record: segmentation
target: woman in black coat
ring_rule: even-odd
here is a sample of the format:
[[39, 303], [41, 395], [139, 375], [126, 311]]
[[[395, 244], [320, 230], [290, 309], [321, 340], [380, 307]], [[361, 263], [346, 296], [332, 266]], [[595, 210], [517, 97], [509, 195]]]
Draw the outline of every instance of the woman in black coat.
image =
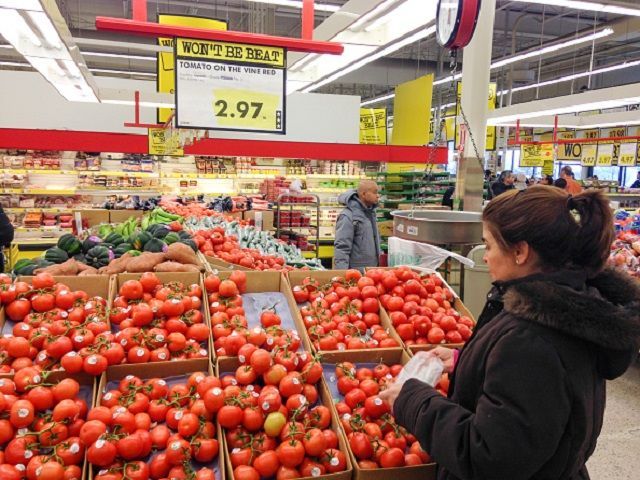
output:
[[[489, 203], [483, 213], [483, 236], [487, 248], [485, 259], [495, 283], [472, 337], [460, 353], [452, 373], [448, 399], [443, 397], [432, 387], [417, 380], [409, 380], [402, 385], [393, 385], [381, 395], [392, 404], [396, 421], [413, 433], [438, 465], [438, 480], [589, 479], [585, 463], [594, 451], [602, 425], [605, 402], [605, 381], [622, 375], [637, 356], [640, 345], [640, 289], [637, 282], [625, 274], [604, 268], [614, 234], [611, 210], [604, 196], [596, 191], [587, 191], [573, 197], [554, 187], [535, 186], [523, 191], [503, 194]], [[433, 352], [445, 362], [445, 369], [452, 370], [455, 356], [452, 350], [439, 347]]]

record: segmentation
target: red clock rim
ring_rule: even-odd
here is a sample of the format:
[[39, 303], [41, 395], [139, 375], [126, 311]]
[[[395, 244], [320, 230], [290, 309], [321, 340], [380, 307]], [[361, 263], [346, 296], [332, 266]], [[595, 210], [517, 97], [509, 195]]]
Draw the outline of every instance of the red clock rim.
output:
[[476, 25], [481, 5], [481, 0], [461, 0], [462, 6], [462, 10], [458, 17], [456, 33], [450, 48], [463, 48], [471, 41]]

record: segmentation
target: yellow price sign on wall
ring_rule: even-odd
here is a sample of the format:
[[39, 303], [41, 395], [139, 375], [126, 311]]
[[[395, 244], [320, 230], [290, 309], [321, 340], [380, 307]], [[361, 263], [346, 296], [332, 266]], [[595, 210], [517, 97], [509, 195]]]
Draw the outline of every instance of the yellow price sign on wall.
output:
[[178, 38], [176, 42], [176, 125], [180, 128], [228, 130], [284, 134], [286, 130], [285, 117], [286, 96], [285, 91], [286, 61], [286, 49], [255, 45], [185, 39]]
[[631, 143], [622, 143], [620, 146], [620, 152], [618, 162], [618, 166], [635, 166], [637, 157], [637, 142]]
[[598, 146], [597, 154], [596, 159], [596, 166], [611, 166], [613, 158], [614, 146], [613, 144], [603, 144]]
[[553, 145], [547, 144], [540, 145], [538, 144], [534, 144], [530, 145], [521, 145], [520, 167], [540, 167], [544, 166], [546, 160], [553, 162]]
[[583, 144], [581, 152], [581, 165], [588, 167], [595, 166], [596, 162], [597, 150], [597, 145], [593, 144]]
[[180, 143], [179, 133], [177, 131], [163, 128], [148, 128], [148, 144], [149, 154], [154, 155], [169, 155], [182, 156], [184, 155], [184, 151]]

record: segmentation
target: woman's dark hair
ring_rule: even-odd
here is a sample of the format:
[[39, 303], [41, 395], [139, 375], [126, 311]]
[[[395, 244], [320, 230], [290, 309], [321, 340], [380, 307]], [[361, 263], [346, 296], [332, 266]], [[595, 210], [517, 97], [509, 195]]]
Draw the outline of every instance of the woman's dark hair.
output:
[[574, 197], [557, 188], [537, 185], [522, 191], [510, 191], [493, 199], [483, 211], [483, 220], [502, 249], [509, 250], [519, 242], [527, 242], [536, 253], [546, 269], [585, 269], [590, 276], [602, 270], [609, 255], [611, 245], [614, 240], [613, 214], [606, 197], [598, 190], [586, 190]]
[[554, 185], [554, 180], [552, 176], [553, 175], [547, 175], [545, 176], [547, 184], [547, 185], [551, 186]]
[[504, 183], [505, 179], [513, 174], [511, 170], [505, 170], [501, 172], [498, 178], [498, 180], [500, 183]]
[[565, 189], [567, 185], [567, 181], [565, 179], [561, 178], [554, 180], [553, 186], [554, 186], [563, 190]]

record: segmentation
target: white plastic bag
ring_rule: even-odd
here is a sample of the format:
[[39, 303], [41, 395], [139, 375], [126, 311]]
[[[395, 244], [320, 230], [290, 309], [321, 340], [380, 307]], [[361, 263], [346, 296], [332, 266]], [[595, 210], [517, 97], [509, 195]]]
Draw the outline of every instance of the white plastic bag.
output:
[[413, 378], [421, 381], [433, 387], [440, 379], [444, 368], [442, 361], [436, 356], [428, 352], [418, 352], [403, 368], [395, 381], [401, 385], [408, 380]]
[[391, 237], [388, 239], [389, 255], [389, 266], [407, 265], [412, 266], [418, 266], [435, 270], [449, 257], [456, 259], [461, 263], [469, 267], [476, 266], [473, 261], [465, 257], [432, 245], [403, 239], [396, 237]]

